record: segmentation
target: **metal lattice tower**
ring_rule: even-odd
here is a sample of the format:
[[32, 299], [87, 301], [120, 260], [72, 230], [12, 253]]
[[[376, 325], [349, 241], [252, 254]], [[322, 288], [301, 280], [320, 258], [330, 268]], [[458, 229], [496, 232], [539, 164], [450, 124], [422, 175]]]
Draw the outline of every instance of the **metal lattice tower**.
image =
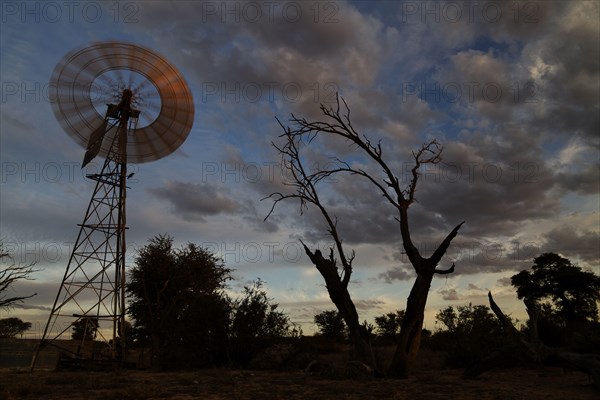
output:
[[[60, 326], [61, 317], [83, 319], [85, 328], [91, 324], [97, 324], [99, 328], [104, 328], [102, 322], [108, 322], [109, 326], [108, 334], [104, 329], [97, 329], [97, 334], [108, 346], [103, 355], [117, 360], [121, 358], [119, 340], [123, 335], [125, 312], [126, 190], [126, 181], [127, 171], [125, 150], [127, 137], [136, 127], [139, 111], [130, 109], [128, 99], [124, 96], [119, 105], [109, 104], [103, 127], [103, 137], [112, 130], [116, 130], [118, 134], [113, 135], [109, 150], [100, 173], [87, 175], [87, 178], [97, 182], [82, 223], [59, 290], [43, 335], [41, 346], [49, 343], [67, 352], [73, 352], [72, 347], [61, 347], [55, 340], [68, 331], [72, 325]], [[86, 338], [85, 331], [81, 341]]]
[[[50, 82], [56, 91], [53, 104], [55, 114], [65, 130], [86, 148], [83, 167], [100, 154], [104, 159], [100, 173], [88, 174], [87, 178], [95, 182], [95, 187], [82, 222], [59, 289], [41, 340], [32, 360], [30, 369], [34, 369], [41, 351], [48, 346], [58, 348], [63, 355], [68, 354], [73, 359], [122, 361], [126, 308], [125, 295], [126, 273], [126, 218], [127, 164], [133, 162], [141, 163], [158, 159], [170, 154], [181, 145], [189, 133], [193, 122], [193, 101], [188, 87], [180, 73], [156, 53], [138, 46], [117, 42], [102, 42], [68, 53], [55, 69]], [[71, 340], [70, 330], [75, 326], [82, 330], [80, 343]], [[103, 118], [99, 112], [103, 106], [106, 111]]]

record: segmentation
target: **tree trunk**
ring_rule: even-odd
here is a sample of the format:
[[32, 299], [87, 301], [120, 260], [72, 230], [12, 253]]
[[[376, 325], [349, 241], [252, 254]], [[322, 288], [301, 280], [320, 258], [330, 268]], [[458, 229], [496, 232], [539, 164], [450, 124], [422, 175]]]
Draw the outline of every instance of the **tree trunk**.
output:
[[529, 341], [532, 343], [538, 344], [540, 343], [538, 331], [538, 322], [539, 310], [537, 305], [535, 301], [525, 298], [523, 301], [526, 307], [526, 310], [529, 316], [529, 319], [527, 323], [529, 330]]
[[404, 248], [414, 269], [418, 273], [408, 298], [405, 316], [402, 323], [398, 345], [394, 356], [388, 370], [388, 376], [400, 378], [407, 378], [417, 356], [420, 345], [425, 308], [432, 279], [435, 274], [449, 274], [454, 272], [454, 263], [449, 269], [443, 270], [436, 269], [452, 240], [457, 234], [464, 221], [457, 225], [446, 237], [429, 258], [422, 258], [417, 249], [411, 241], [408, 226], [407, 206], [401, 210], [400, 224]]
[[163, 348], [162, 341], [160, 335], [156, 333], [151, 333], [151, 369], [157, 371], [162, 370], [163, 364]]
[[388, 375], [392, 377], [403, 378], [407, 378], [413, 365], [419, 350], [424, 316], [424, 311], [427, 300], [429, 290], [434, 273], [418, 275], [412, 288], [408, 298], [405, 316], [402, 323], [398, 344], [392, 361], [388, 370]]
[[365, 326], [359, 323], [358, 315], [355, 307], [349, 293], [345, 287], [340, 287], [341, 291], [333, 290], [329, 291], [330, 297], [336, 306], [343, 318], [348, 328], [350, 338], [353, 345], [354, 355], [357, 360], [372, 367], [375, 371], [379, 370], [371, 347], [370, 338]]
[[332, 253], [329, 258], [324, 258], [318, 249], [313, 253], [304, 245], [305, 251], [313, 263], [324, 278], [329, 295], [345, 322], [348, 328], [350, 338], [353, 345], [354, 355], [357, 360], [371, 367], [377, 372], [379, 371], [372, 349], [370, 342], [369, 334], [364, 326], [359, 323], [359, 318], [354, 304], [347, 288], [347, 283], [349, 279], [341, 279]]

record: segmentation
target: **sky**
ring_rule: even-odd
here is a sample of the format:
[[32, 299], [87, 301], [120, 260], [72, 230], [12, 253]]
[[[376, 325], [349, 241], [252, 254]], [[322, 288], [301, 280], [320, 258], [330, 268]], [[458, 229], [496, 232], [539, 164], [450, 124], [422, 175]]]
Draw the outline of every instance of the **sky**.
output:
[[[442, 164], [424, 169], [409, 214], [413, 239], [423, 254], [428, 256], [457, 223], [466, 221], [438, 268], [456, 264], [455, 274], [434, 277], [427, 306], [425, 328], [436, 329], [435, 313], [450, 305], [485, 304], [490, 290], [504, 311], [524, 321], [525, 311], [510, 285], [509, 276], [532, 265], [533, 257], [548, 251], [559, 253], [582, 267], [600, 274], [600, 111], [600, 13], [597, 1], [449, 2], [393, 1], [231, 1], [1, 2], [0, 238], [18, 264], [36, 262], [35, 279], [14, 286], [18, 294], [38, 293], [19, 307], [0, 313], [33, 322], [31, 337], [40, 337], [94, 186], [84, 175], [98, 170], [100, 159], [81, 169], [84, 150], [64, 132], [52, 109], [49, 80], [56, 64], [69, 52], [98, 41], [118, 40], [146, 47], [164, 56], [181, 72], [190, 87], [194, 102], [194, 124], [186, 141], [173, 154], [152, 162], [128, 165], [135, 176], [130, 180], [127, 201], [129, 266], [136, 253], [152, 236], [169, 233], [179, 247], [193, 241], [222, 257], [236, 279], [229, 284], [232, 295], [257, 277], [265, 281], [269, 296], [311, 335], [313, 315], [332, 308], [323, 280], [300, 247], [300, 238], [312, 248], [327, 250], [331, 244], [322, 218], [311, 208], [301, 215], [298, 202], [280, 203], [268, 221], [264, 221], [273, 203], [263, 198], [276, 191], [290, 191], [272, 142], [281, 143], [279, 120], [286, 124], [292, 114], [310, 119], [320, 119], [319, 105], [335, 106], [336, 92], [348, 103], [354, 128], [372, 140], [381, 140], [385, 158], [404, 182], [412, 165], [411, 152], [435, 138], [444, 146]], [[403, 251], [394, 211], [365, 181], [341, 174], [320, 186], [328, 208], [336, 217], [345, 248], [356, 252], [350, 290], [362, 321], [404, 307], [415, 275]], [[321, 140], [307, 147], [308, 159], [316, 169], [337, 157], [371, 168], [355, 149], [337, 140]]]

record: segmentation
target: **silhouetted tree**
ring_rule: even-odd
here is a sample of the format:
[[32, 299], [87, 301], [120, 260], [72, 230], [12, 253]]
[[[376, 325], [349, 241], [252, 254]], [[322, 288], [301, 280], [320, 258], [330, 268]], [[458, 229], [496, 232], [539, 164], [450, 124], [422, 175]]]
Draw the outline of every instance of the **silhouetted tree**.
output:
[[30, 329], [32, 324], [29, 322], [25, 322], [20, 319], [15, 317], [0, 319], [0, 338], [11, 338], [21, 334], [21, 337], [23, 333]]
[[318, 333], [324, 337], [334, 340], [344, 340], [346, 336], [346, 326], [343, 318], [337, 310], [326, 310], [314, 316], [314, 321], [318, 328]]
[[15, 296], [9, 296], [7, 292], [10, 290], [13, 284], [21, 280], [31, 280], [30, 275], [40, 270], [34, 268], [35, 263], [30, 263], [26, 265], [16, 265], [13, 261], [13, 259], [9, 252], [5, 249], [3, 244], [1, 242], [0, 245], [0, 309], [7, 309], [12, 307], [17, 303], [23, 302], [23, 300], [30, 298], [36, 295], [38, 293], [32, 295], [24, 296], [19, 295]]
[[[338, 271], [334, 248], [330, 248], [329, 257], [324, 257], [318, 249], [314, 253], [304, 244], [305, 251], [324, 279], [331, 299], [344, 319], [359, 360], [378, 369], [370, 346], [368, 330], [365, 323], [359, 323], [358, 315], [348, 289], [353, 266], [354, 252], [347, 256], [342, 245], [342, 239], [337, 229], [337, 220], [328, 211], [317, 190], [317, 185], [325, 179], [339, 173], [348, 173], [367, 180], [396, 211], [404, 250], [416, 273], [417, 277], [408, 298], [405, 317], [403, 321], [396, 351], [388, 371], [390, 376], [407, 377], [419, 350], [425, 307], [431, 282], [435, 274], [448, 274], [454, 272], [454, 263], [449, 269], [437, 270], [438, 265], [453, 239], [464, 222], [457, 225], [440, 244], [430, 257], [424, 258], [412, 241], [408, 221], [408, 208], [414, 203], [420, 168], [427, 164], [438, 164], [441, 160], [442, 146], [434, 140], [424, 145], [413, 154], [414, 165], [411, 170], [411, 182], [403, 188], [401, 181], [384, 158], [384, 151], [381, 142], [374, 143], [367, 137], [358, 133], [350, 122], [350, 111], [344, 100], [345, 114], [340, 114], [340, 102], [338, 97], [336, 109], [320, 105], [325, 121], [308, 121], [304, 118], [291, 117], [291, 127], [287, 127], [279, 122], [284, 131], [285, 142], [283, 146], [273, 144], [282, 156], [282, 165], [290, 179], [289, 185], [296, 190], [292, 193], [273, 193], [269, 197], [273, 199], [273, 205], [268, 217], [281, 200], [296, 199], [300, 201], [301, 213], [310, 205], [316, 207], [324, 218], [342, 268]], [[312, 143], [320, 135], [328, 136], [351, 144], [380, 170], [381, 175], [372, 174], [337, 157], [332, 168], [319, 168], [308, 170], [305, 159], [301, 155], [301, 147]]]
[[146, 246], [139, 250], [134, 266], [130, 271], [127, 289], [130, 299], [128, 311], [133, 320], [132, 336], [139, 343], [152, 345], [153, 367], [162, 368], [169, 364], [182, 366], [182, 358], [190, 362], [207, 363], [208, 345], [213, 351], [213, 346], [218, 346], [224, 353], [226, 341], [229, 311], [229, 301], [223, 291], [232, 271], [225, 267], [222, 261], [210, 252], [191, 243], [180, 249], [173, 249], [173, 239], [166, 235], [153, 237]]
[[[584, 271], [569, 260], [554, 253], [544, 253], [534, 259], [534, 264], [530, 271], [524, 270], [511, 277], [511, 283], [516, 288], [519, 299], [523, 299], [527, 307], [532, 309], [535, 314], [539, 314], [540, 307], [546, 306], [544, 315], [554, 317], [556, 321], [563, 324], [569, 330], [577, 325], [587, 322], [599, 322], [598, 305], [600, 298], [600, 276], [596, 275], [590, 271]], [[537, 327], [533, 320], [528, 327], [537, 335]]]
[[98, 331], [99, 325], [98, 319], [94, 317], [82, 317], [72, 323], [72, 340], [80, 340], [91, 341], [95, 339]]
[[535, 258], [531, 271], [524, 270], [511, 277], [511, 283], [517, 290], [517, 296], [524, 302], [530, 317], [527, 326], [529, 333], [529, 340], [533, 342], [542, 340], [549, 345], [569, 345], [575, 333], [581, 333], [586, 330], [586, 326], [599, 321], [598, 306], [600, 299], [600, 276], [596, 275], [590, 271], [584, 271], [569, 260], [554, 253], [545, 253]]
[[233, 302], [231, 319], [232, 323], [230, 335], [231, 357], [233, 362], [246, 366], [257, 353], [258, 351], [267, 347], [280, 339], [297, 336], [302, 332], [290, 320], [288, 316], [278, 309], [278, 304], [272, 302], [263, 288], [264, 281], [258, 279], [250, 286], [245, 286], [242, 297]]
[[377, 327], [377, 334], [382, 338], [387, 341], [395, 342], [400, 331], [401, 327], [405, 314], [405, 310], [398, 310], [395, 312], [387, 313], [383, 315], [375, 317], [375, 323]]
[[450, 331], [468, 335], [475, 331], [479, 331], [488, 333], [499, 332], [502, 327], [490, 311], [489, 307], [482, 305], [473, 306], [470, 302], [468, 305], [456, 307], [456, 311], [453, 306], [449, 306], [441, 310], [436, 316], [436, 320], [442, 323]]
[[432, 348], [447, 351], [447, 363], [452, 367], [467, 367], [488, 354], [489, 350], [502, 344], [502, 326], [487, 306], [483, 305], [469, 305], [455, 307], [449, 306], [439, 311], [435, 319], [445, 326], [446, 330], [439, 330], [432, 336]]

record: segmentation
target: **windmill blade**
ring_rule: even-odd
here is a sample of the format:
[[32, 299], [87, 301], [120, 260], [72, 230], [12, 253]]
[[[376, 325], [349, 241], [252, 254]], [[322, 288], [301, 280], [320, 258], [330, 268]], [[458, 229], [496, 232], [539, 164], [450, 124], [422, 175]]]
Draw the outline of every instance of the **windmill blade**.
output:
[[88, 142], [86, 152], [82, 164], [82, 169], [97, 156], [100, 150], [102, 145], [103, 139], [107, 131], [107, 127], [108, 121], [105, 119], [101, 125], [91, 134]]

